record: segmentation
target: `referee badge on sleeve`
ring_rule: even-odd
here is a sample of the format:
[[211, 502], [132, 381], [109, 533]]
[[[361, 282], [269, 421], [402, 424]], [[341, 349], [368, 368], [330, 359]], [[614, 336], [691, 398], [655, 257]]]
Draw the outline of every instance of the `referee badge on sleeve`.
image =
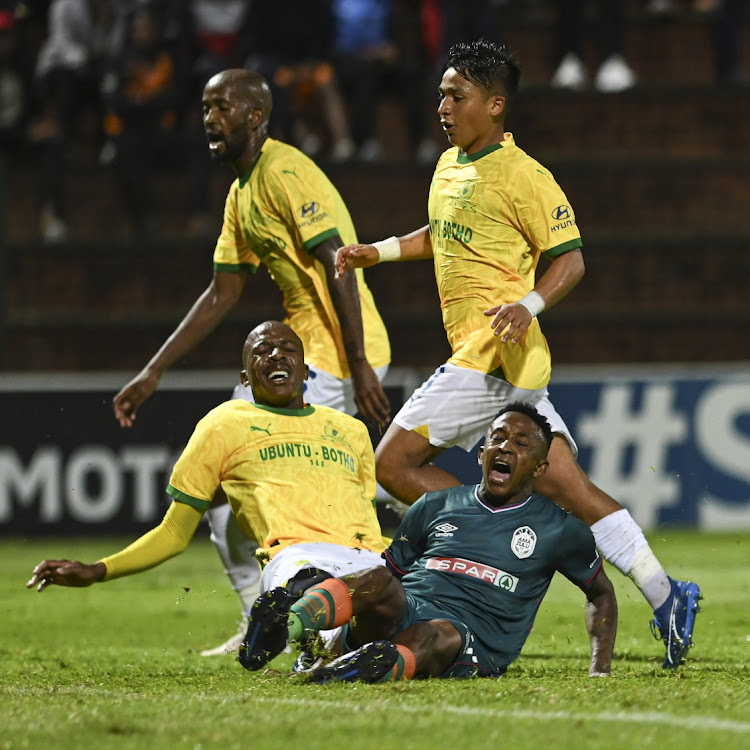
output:
[[532, 555], [536, 546], [537, 538], [536, 534], [532, 528], [527, 526], [517, 528], [514, 532], [511, 542], [511, 551], [520, 559], [524, 559]]

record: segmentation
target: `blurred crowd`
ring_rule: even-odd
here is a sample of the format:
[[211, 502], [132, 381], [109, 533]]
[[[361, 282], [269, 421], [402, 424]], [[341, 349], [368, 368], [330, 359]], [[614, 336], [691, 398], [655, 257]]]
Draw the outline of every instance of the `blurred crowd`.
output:
[[[275, 102], [270, 134], [298, 146], [314, 158], [371, 163], [387, 157], [387, 145], [380, 141], [378, 117], [384, 98], [398, 103], [408, 150], [417, 163], [432, 164], [443, 145], [430, 118], [439, 64], [452, 43], [472, 38], [500, 36], [502, 11], [509, 5], [544, 6], [556, 14], [557, 48], [551, 87], [614, 93], [637, 85], [637, 78], [626, 57], [627, 0], [186, 0], [0, 0], [0, 146], [7, 153], [30, 148], [37, 159], [40, 231], [46, 242], [62, 242], [68, 237], [66, 171], [81, 118], [94, 118], [97, 162], [112, 171], [135, 232], [144, 235], [159, 234], [158, 201], [151, 184], [152, 164], [186, 164], [184, 185], [186, 214], [192, 218], [185, 231], [199, 235], [213, 225], [205, 217], [209, 162], [201, 124], [200, 94], [210, 76], [228, 67], [250, 67], [263, 73], [272, 87]], [[713, 20], [717, 81], [744, 82], [739, 36], [746, 0], [641, 0], [644, 12], [663, 17], [687, 6]], [[589, 72], [583, 60], [584, 13], [596, 14], [597, 69]]]

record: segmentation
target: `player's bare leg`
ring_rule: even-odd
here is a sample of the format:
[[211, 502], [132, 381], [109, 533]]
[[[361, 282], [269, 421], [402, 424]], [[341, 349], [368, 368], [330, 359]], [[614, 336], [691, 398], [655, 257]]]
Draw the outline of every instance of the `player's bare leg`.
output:
[[457, 478], [448, 472], [429, 463], [442, 453], [444, 449], [431, 445], [427, 439], [414, 431], [406, 430], [392, 422], [375, 451], [377, 481], [395, 498], [410, 505], [426, 492], [457, 486], [461, 484]]

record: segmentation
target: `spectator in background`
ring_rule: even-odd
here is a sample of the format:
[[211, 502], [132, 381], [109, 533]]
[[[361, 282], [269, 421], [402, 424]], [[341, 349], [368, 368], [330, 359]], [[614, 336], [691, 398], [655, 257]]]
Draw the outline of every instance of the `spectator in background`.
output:
[[406, 125], [409, 149], [415, 160], [422, 164], [434, 164], [441, 150], [436, 138], [430, 136], [430, 127], [434, 124], [435, 76], [442, 38], [442, 19], [438, 0], [425, 0], [418, 2], [411, 0], [393, 0], [393, 40], [396, 46], [397, 58], [395, 69], [391, 71], [388, 83], [395, 79], [394, 84], [399, 89]]
[[368, 162], [379, 160], [382, 155], [382, 147], [377, 138], [378, 116], [383, 78], [387, 67], [395, 62], [397, 53], [390, 34], [390, 26], [392, 9], [390, 0], [333, 0], [335, 65], [348, 109], [354, 143], [360, 160]]
[[741, 36], [743, 28], [743, 22], [747, 16], [747, 0], [696, 0], [696, 9], [700, 11], [710, 13], [712, 17], [713, 33], [713, 41], [717, 82], [727, 84], [740, 84], [747, 83], [747, 76], [743, 68], [741, 52]]
[[330, 52], [333, 42], [332, 0], [288, 0], [282, 4], [275, 0], [255, 0], [250, 9], [249, 38], [250, 52], [245, 64], [246, 68], [257, 71], [269, 81], [275, 103], [270, 125], [273, 136], [292, 143], [311, 156], [317, 156], [326, 146], [333, 161], [346, 161], [354, 155], [354, 145], [350, 136], [348, 119]]
[[49, 7], [47, 36], [39, 52], [35, 71], [43, 113], [30, 129], [30, 138], [42, 146], [43, 154], [40, 172], [42, 204], [41, 215], [41, 233], [45, 242], [60, 242], [66, 239], [68, 232], [66, 213], [66, 157], [76, 120], [80, 115], [85, 103], [98, 106], [99, 61], [106, 46], [107, 34], [111, 19], [110, 8], [106, 0], [54, 0]]
[[0, 5], [0, 147], [4, 151], [10, 147], [17, 146], [23, 143], [25, 139], [24, 134], [29, 107], [29, 73], [24, 55], [25, 49], [19, 31], [19, 24], [14, 10], [4, 5]]
[[[636, 76], [625, 60], [624, 51], [626, 24], [624, 0], [596, 0], [597, 9], [596, 40], [598, 67], [594, 80], [594, 88], [601, 93], [615, 93], [629, 89], [636, 84]], [[558, 66], [551, 80], [552, 87], [579, 91], [588, 85], [588, 77], [584, 59], [584, 34], [587, 28], [586, 13], [588, 4], [582, 0], [557, 0], [558, 17], [557, 24]]]
[[[168, 49], [163, 36], [160, 16], [153, 5], [141, 5], [129, 13], [121, 58], [116, 62], [110, 78], [111, 89], [105, 99], [104, 130], [114, 147], [114, 160], [119, 185], [136, 233], [142, 236], [157, 233], [158, 223], [151, 181], [151, 165], [184, 160], [188, 146], [183, 135], [181, 117], [188, 91], [187, 71], [183, 70]], [[200, 193], [187, 208], [190, 214], [203, 210], [204, 195]]]

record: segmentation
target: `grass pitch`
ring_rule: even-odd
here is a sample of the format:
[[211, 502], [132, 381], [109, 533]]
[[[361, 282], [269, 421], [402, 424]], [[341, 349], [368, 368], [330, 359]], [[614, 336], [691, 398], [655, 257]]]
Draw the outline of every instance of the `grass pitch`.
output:
[[675, 672], [661, 670], [664, 648], [649, 635], [649, 608], [632, 584], [611, 568], [607, 570], [617, 589], [620, 615], [613, 679], [587, 679], [588, 643], [583, 621], [583, 594], [561, 577], [555, 579], [520, 658], [501, 680], [427, 681], [371, 686], [351, 684], [313, 686], [287, 674], [293, 657], [282, 654], [266, 673], [246, 673], [232, 657], [201, 658], [197, 652], [226, 638], [237, 622], [237, 606], [213, 549], [206, 539], [196, 539], [183, 555], [149, 572], [87, 589], [51, 588], [40, 594], [23, 588], [34, 565], [44, 557], [73, 557], [90, 561], [119, 548], [125, 540], [3, 540], [0, 544], [0, 658], [0, 748], [75, 750], [118, 748], [267, 749], [271, 748], [381, 750], [384, 746], [409, 749], [475, 748], [648, 748], [682, 750], [750, 748], [750, 534], [652, 533], [652, 547], [673, 576], [698, 580], [706, 597], [696, 623], [695, 646], [686, 665]]

